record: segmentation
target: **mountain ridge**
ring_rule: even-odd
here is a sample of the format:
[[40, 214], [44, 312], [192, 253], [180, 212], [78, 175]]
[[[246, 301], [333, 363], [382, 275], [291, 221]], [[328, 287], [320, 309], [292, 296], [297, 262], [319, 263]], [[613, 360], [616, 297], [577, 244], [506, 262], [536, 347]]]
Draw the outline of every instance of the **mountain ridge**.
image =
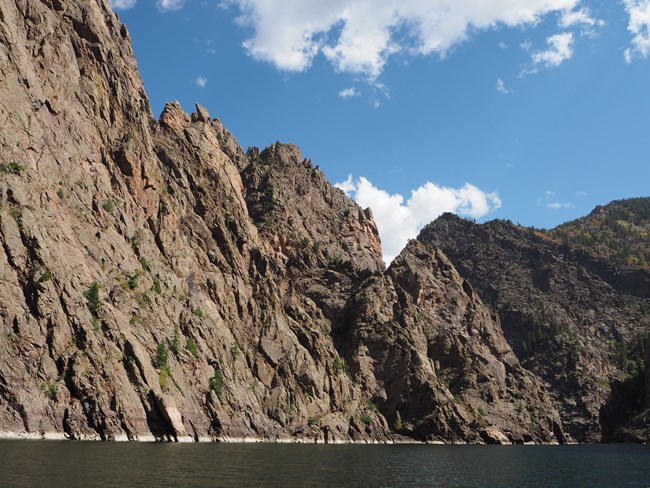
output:
[[[514, 327], [510, 317], [489, 306], [494, 297], [466, 274], [463, 261], [431, 242], [411, 241], [386, 270], [374, 217], [328, 183], [324, 175], [291, 144], [276, 143], [263, 150], [242, 151], [233, 135], [200, 104], [188, 115], [177, 102], [167, 103], [158, 120], [153, 117], [126, 31], [106, 0], [14, 0], [0, 5], [0, 199], [0, 435], [78, 439], [188, 441], [254, 439], [309, 442], [401, 442], [542, 443], [595, 442], [600, 424], [595, 409], [613, 389], [585, 380], [580, 389], [586, 401], [574, 408], [559, 399], [548, 374], [520, 350], [521, 342], [507, 342]], [[600, 361], [603, 379], [620, 380], [601, 347], [585, 351]], [[608, 413], [618, 419], [629, 406], [624, 382]], [[592, 291], [612, 300], [614, 314], [621, 298], [609, 292], [609, 282], [599, 277]], [[551, 286], [553, 275], [540, 274], [534, 283]], [[625, 340], [632, 339], [633, 329], [626, 326], [619, 331]], [[645, 303], [641, 292], [632, 303]]]
[[604, 205], [599, 205], [588, 215], [572, 221], [564, 223], [549, 231], [548, 234], [562, 241], [584, 249], [594, 254], [609, 258], [620, 264], [642, 267], [647, 270], [650, 266], [650, 197], [639, 197], [630, 199], [616, 200]]
[[[558, 443], [566, 441], [559, 416], [540, 380], [523, 369], [503, 339], [498, 321], [443, 256], [426, 249], [407, 248], [390, 272], [384, 269], [378, 235], [372, 216], [331, 185], [294, 145], [280, 144], [244, 153], [233, 136], [199, 104], [191, 116], [173, 101], [154, 120], [126, 31], [106, 0], [17, 0], [0, 4], [0, 121], [0, 158], [3, 170], [0, 180], [0, 318], [0, 431], [10, 435], [112, 440], [227, 440], [248, 438], [318, 442], [392, 442], [402, 440], [497, 443]], [[517, 396], [529, 399], [530, 411], [513, 407]], [[418, 293], [441, 297], [440, 305], [420, 300]], [[377, 303], [373, 289], [389, 300]]]
[[[604, 422], [603, 415], [607, 417], [607, 405], [619, 385], [627, 381], [630, 374], [641, 379], [647, 366], [644, 361], [645, 339], [650, 329], [649, 273], [642, 268], [614, 262], [561, 242], [542, 231], [517, 226], [508, 221], [498, 220], [477, 224], [446, 213], [422, 230], [418, 239], [444, 251], [461, 273], [500, 316], [506, 338], [526, 367], [543, 378], [551, 393], [560, 406], [564, 425], [576, 440], [593, 442], [615, 438], [611, 423], [621, 421], [621, 412]], [[643, 407], [644, 386], [640, 384], [622, 409]], [[639, 433], [642, 439], [648, 436], [647, 428]]]

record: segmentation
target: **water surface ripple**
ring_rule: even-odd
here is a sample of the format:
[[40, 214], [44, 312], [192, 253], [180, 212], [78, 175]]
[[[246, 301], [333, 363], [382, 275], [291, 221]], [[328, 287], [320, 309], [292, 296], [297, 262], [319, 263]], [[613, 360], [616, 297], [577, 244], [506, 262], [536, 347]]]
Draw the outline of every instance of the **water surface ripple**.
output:
[[324, 487], [503, 487], [604, 488], [633, 487], [650, 488], [650, 446], [493, 446], [351, 445], [241, 444], [187, 444], [109, 443], [50, 441], [0, 441], [0, 487], [37, 487], [66, 488], [85, 487]]

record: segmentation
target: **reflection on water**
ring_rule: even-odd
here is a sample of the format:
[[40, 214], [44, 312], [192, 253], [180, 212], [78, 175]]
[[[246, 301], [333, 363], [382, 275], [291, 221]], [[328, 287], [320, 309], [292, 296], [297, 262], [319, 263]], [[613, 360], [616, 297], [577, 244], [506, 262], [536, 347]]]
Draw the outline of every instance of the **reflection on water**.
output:
[[650, 446], [446, 446], [400, 445], [389, 446], [262, 444], [167, 444], [36, 441], [0, 441], [0, 487], [217, 487], [221, 486], [252, 487], [430, 487], [631, 487], [650, 488]]

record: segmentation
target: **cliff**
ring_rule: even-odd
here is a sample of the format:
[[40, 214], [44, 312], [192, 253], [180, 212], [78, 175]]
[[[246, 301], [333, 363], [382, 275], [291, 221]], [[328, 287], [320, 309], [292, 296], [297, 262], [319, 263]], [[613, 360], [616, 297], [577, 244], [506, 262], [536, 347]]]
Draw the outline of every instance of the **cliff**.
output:
[[105, 0], [9, 0], [0, 5], [0, 432], [25, 435], [99, 439], [230, 439], [247, 437], [331, 441], [387, 441], [406, 438], [452, 442], [565, 442], [562, 420], [541, 380], [522, 365], [504, 338], [499, 320], [441, 251], [413, 242], [388, 269], [384, 270], [377, 231], [370, 210], [363, 210], [327, 182], [323, 174], [292, 145], [280, 144], [244, 153], [233, 136], [200, 105], [190, 116], [176, 103], [167, 104], [158, 121], [153, 118], [130, 45], [129, 34]]
[[616, 432], [624, 422], [643, 410], [644, 347], [650, 326], [649, 272], [641, 267], [623, 264], [589, 252], [581, 247], [558, 241], [550, 233], [518, 227], [507, 221], [494, 221], [480, 225], [446, 214], [422, 230], [418, 240], [443, 249], [460, 272], [499, 315], [506, 339], [525, 367], [542, 378], [560, 412], [562, 423], [572, 438], [580, 442], [593, 442], [622, 440], [643, 441], [650, 436], [648, 425], [643, 425], [635, 433], [621, 437]]

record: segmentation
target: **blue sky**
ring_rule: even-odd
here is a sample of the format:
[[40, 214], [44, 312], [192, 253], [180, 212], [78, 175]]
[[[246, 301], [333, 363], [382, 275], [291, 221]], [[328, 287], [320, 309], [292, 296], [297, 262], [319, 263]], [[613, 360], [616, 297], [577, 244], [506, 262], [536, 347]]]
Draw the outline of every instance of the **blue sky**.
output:
[[113, 0], [113, 6], [129, 29], [143, 78], [156, 116], [167, 101], [178, 100], [188, 112], [197, 101], [222, 120], [243, 146], [263, 147], [277, 141], [296, 143], [307, 156], [363, 206], [372, 206], [382, 237], [388, 261], [418, 229], [446, 209], [478, 219], [506, 218], [525, 225], [547, 228], [588, 213], [593, 207], [615, 199], [650, 195], [650, 38], [650, 0], [373, 0]]

